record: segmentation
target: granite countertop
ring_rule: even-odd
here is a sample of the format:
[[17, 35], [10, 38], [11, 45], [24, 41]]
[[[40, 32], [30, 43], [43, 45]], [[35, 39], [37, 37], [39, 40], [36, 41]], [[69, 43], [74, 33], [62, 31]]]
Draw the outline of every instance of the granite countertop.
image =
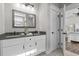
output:
[[74, 53], [79, 54], [79, 42], [73, 42], [75, 41], [67, 42], [66, 40], [66, 50], [70, 51]]
[[22, 32], [17, 32], [16, 36], [15, 33], [11, 32], [12, 33], [5, 33], [0, 35], [0, 40], [10, 39], [15, 38], [28, 37], [35, 36], [46, 35], [46, 32], [40, 31], [39, 34], [36, 32], [30, 32], [34, 35], [19, 35], [20, 33], [24, 33]]

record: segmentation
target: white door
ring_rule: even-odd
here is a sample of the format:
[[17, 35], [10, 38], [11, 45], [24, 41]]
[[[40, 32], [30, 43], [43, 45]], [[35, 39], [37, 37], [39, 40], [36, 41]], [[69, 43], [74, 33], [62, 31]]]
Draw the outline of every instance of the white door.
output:
[[58, 46], [59, 33], [58, 28], [59, 30], [59, 23], [58, 25], [59, 21], [58, 17], [58, 13], [55, 9], [55, 12], [54, 10], [50, 10], [50, 49], [51, 51], [56, 49]]

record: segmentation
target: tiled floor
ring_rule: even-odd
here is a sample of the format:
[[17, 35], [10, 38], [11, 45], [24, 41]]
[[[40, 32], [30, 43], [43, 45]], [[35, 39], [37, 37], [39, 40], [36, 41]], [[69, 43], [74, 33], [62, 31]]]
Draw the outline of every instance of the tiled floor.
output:
[[67, 42], [66, 40], [66, 49], [71, 52], [78, 54], [79, 54], [79, 42], [74, 42], [76, 41]]
[[57, 49], [53, 51], [49, 54], [42, 53], [37, 56], [63, 56], [63, 53], [62, 49]]

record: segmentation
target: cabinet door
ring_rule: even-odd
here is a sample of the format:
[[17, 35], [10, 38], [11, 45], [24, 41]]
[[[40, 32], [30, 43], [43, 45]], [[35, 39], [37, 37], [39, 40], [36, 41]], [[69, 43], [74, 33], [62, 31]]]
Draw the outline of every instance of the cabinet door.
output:
[[43, 39], [41, 39], [37, 41], [37, 49], [40, 53], [41, 52], [45, 51], [45, 40]]
[[45, 51], [45, 44], [46, 46], [45, 39], [46, 39], [45, 35], [40, 35], [42, 36], [37, 36], [35, 40], [35, 45], [37, 49], [37, 54], [41, 53], [41, 52]]
[[8, 47], [3, 48], [3, 54], [1, 55], [6, 56], [13, 56], [18, 55], [24, 53], [23, 46], [22, 44], [17, 44], [19, 45], [16, 45]]
[[25, 44], [25, 51], [27, 52], [32, 50], [35, 49], [35, 42], [34, 44], [35, 40], [33, 37], [28, 37], [27, 39], [26, 37]]
[[25, 41], [25, 49], [26, 55], [34, 55], [37, 51], [37, 47], [35, 45], [35, 38], [36, 40], [35, 36], [31, 37], [27, 37]]

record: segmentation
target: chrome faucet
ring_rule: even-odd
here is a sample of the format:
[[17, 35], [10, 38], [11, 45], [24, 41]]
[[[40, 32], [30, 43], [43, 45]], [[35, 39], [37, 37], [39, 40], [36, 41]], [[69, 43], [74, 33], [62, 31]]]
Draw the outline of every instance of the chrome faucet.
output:
[[26, 19], [24, 22], [24, 30], [25, 36], [28, 32], [26, 26]]

